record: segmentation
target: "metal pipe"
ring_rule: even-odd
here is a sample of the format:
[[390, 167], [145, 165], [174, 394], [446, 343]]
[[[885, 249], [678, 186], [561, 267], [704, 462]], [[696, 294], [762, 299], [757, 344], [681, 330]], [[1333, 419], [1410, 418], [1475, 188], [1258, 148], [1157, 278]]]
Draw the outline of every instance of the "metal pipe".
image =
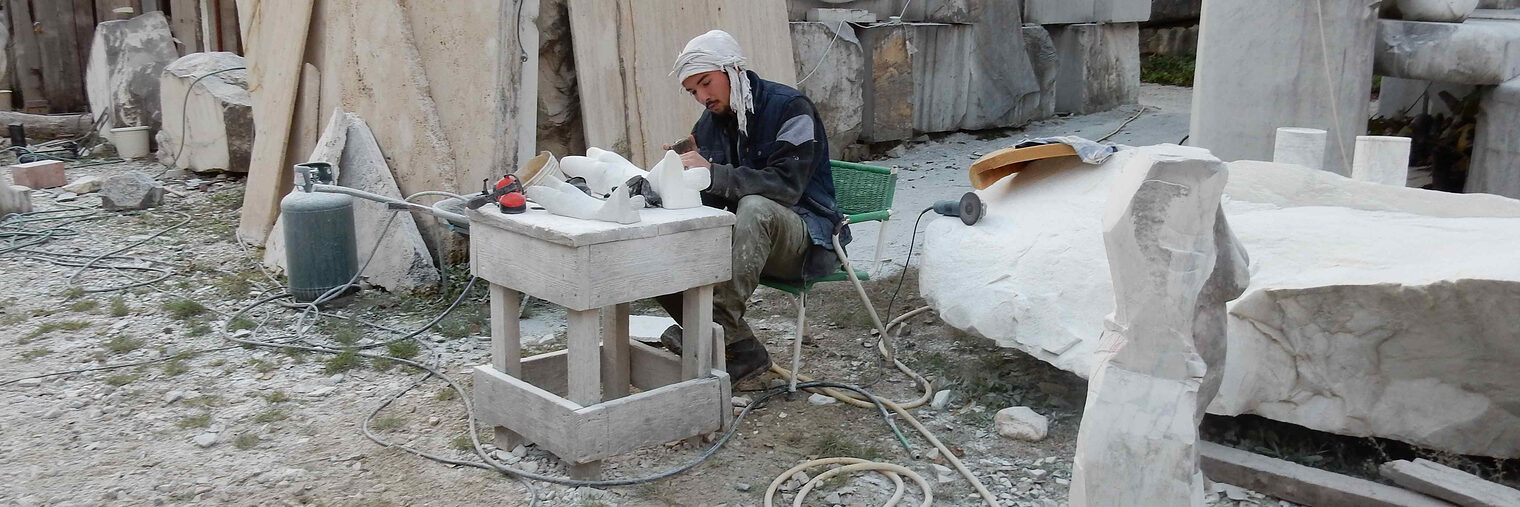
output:
[[316, 184], [312, 185], [312, 191], [342, 194], [395, 206], [428, 213], [451, 222], [468, 223], [471, 221], [465, 216], [440, 209], [435, 207], [412, 203], [400, 199], [367, 192], [351, 188], [334, 185]]

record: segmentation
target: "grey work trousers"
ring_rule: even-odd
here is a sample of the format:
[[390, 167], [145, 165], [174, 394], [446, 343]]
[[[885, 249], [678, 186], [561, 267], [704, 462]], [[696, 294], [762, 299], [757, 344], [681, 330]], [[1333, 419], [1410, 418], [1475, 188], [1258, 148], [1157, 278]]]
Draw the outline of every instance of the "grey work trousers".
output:
[[[715, 285], [713, 319], [723, 328], [726, 344], [732, 344], [755, 337], [753, 331], [743, 318], [746, 310], [746, 303], [757, 287], [761, 276], [786, 280], [800, 280], [805, 255], [812, 243], [806, 226], [794, 211], [766, 197], [752, 195], [741, 198], [736, 209], [736, 222], [732, 238], [732, 279]], [[676, 293], [655, 298], [677, 323], [682, 322], [682, 294]]]

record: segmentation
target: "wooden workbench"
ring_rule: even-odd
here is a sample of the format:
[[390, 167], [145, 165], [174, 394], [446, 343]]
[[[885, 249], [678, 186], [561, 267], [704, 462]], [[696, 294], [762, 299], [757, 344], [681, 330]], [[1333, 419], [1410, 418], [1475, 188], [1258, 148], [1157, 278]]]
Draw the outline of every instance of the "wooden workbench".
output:
[[[540, 210], [508, 216], [491, 206], [469, 212], [472, 273], [489, 282], [492, 325], [492, 363], [475, 368], [473, 397], [480, 421], [497, 427], [497, 446], [509, 450], [525, 438], [565, 461], [573, 476], [585, 478], [599, 476], [599, 460], [650, 444], [668, 442], [725, 429], [731, 422], [730, 386], [724, 366], [722, 331], [712, 324], [712, 286], [731, 279], [732, 213], [705, 207], [680, 210], [642, 209], [640, 222], [626, 225], [556, 216]], [[683, 292], [683, 356], [628, 340], [629, 303], [640, 299]], [[518, 313], [521, 293], [567, 307], [567, 350], [521, 359]]]

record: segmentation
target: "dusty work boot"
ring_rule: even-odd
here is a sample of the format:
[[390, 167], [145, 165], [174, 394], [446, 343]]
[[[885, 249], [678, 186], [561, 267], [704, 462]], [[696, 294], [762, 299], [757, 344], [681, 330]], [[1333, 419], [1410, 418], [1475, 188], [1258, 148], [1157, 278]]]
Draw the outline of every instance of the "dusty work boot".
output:
[[769, 353], [761, 342], [753, 337], [726, 345], [725, 364], [732, 384], [737, 384], [741, 381], [753, 375], [769, 368], [771, 361]]
[[[759, 341], [753, 337], [729, 344], [725, 348], [725, 368], [729, 375], [732, 384], [736, 384], [740, 381], [758, 372], [768, 368], [771, 363], [769, 353]], [[671, 325], [660, 335], [660, 342], [665, 348], [678, 355], [682, 353], [682, 345], [683, 329], [678, 325]]]
[[660, 335], [660, 342], [666, 349], [679, 356], [682, 352], [683, 330], [680, 325], [671, 325]]

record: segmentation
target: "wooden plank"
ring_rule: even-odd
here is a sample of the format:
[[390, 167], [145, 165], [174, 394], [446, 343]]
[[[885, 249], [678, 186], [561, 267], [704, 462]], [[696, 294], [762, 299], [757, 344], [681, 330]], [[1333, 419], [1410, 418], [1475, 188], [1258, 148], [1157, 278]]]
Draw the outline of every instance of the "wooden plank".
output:
[[48, 112], [49, 106], [43, 86], [42, 58], [30, 3], [26, 0], [10, 0], [8, 13], [11, 23], [13, 72], [19, 85], [24, 112], [40, 114]]
[[[73, 6], [74, 40], [76, 47], [77, 65], [80, 70], [81, 82], [82, 84], [93, 41], [94, 30], [96, 25], [95, 0], [72, 0]], [[87, 104], [88, 97], [86, 92], [85, 100]]]
[[1313, 507], [1451, 507], [1450, 503], [1416, 493], [1374, 482], [1333, 473], [1208, 442], [1199, 442], [1200, 466], [1207, 477], [1212, 480], [1249, 489], [1285, 500]]
[[217, 30], [220, 40], [219, 51], [224, 51], [244, 54], [243, 41], [237, 9], [237, 3], [233, 0], [217, 0]]
[[785, 3], [778, 0], [759, 2], [737, 2], [718, 0], [571, 0], [570, 7], [577, 71], [583, 83], [598, 83], [598, 87], [582, 86], [582, 109], [588, 144], [619, 152], [638, 165], [647, 167], [659, 158], [661, 145], [688, 133], [703, 111], [669, 74], [675, 58], [689, 39], [712, 29], [723, 29], [736, 37], [753, 69], [763, 78], [791, 85], [796, 77]]
[[520, 341], [520, 322], [519, 318], [521, 298], [520, 293], [507, 287], [492, 283], [490, 290], [491, 334], [492, 338], [491, 347], [492, 366], [498, 371], [515, 376], [522, 376], [522, 365]]
[[[290, 168], [299, 163], [308, 162], [320, 136], [320, 121], [321, 114], [320, 93], [321, 79], [319, 69], [311, 63], [303, 63], [297, 98], [293, 111], [291, 138], [287, 149], [284, 167]], [[281, 195], [288, 193], [293, 183], [294, 176], [292, 172], [286, 171], [288, 181], [281, 181]]]
[[570, 0], [568, 6], [578, 82], [589, 84], [579, 87], [585, 135], [589, 145], [603, 148], [628, 156], [630, 145], [627, 127], [627, 91], [624, 87], [624, 70], [619, 48], [623, 47], [624, 31], [619, 30], [619, 6], [617, 0]]
[[1465, 507], [1509, 507], [1520, 506], [1520, 491], [1492, 482], [1462, 471], [1423, 459], [1417, 459], [1412, 462], [1405, 460], [1392, 461], [1382, 465], [1379, 470], [1382, 476], [1405, 488], [1446, 500]]
[[475, 409], [480, 422], [487, 425], [507, 427], [544, 449], [559, 456], [573, 456], [580, 452], [582, 422], [586, 417], [576, 414], [577, 405], [522, 380], [504, 374], [486, 366], [476, 366], [473, 377]]
[[[520, 294], [506, 287], [490, 283], [491, 345], [491, 364], [496, 371], [521, 378], [523, 374], [523, 363], [521, 359], [520, 336]], [[496, 445], [501, 448], [511, 450], [523, 441], [521, 435], [509, 429], [497, 426], [494, 430]]]
[[257, 39], [248, 55], [248, 83], [252, 95], [255, 127], [259, 134], [255, 138], [245, 190], [245, 198], [238, 230], [244, 240], [257, 244], [263, 244], [278, 212], [278, 203], [288, 189], [292, 178], [290, 169], [284, 166], [292, 124], [292, 116], [299, 86], [303, 58], [314, 0], [243, 0], [255, 9], [246, 11], [249, 17], [246, 40]]
[[720, 282], [730, 278], [731, 227], [722, 227], [691, 231], [626, 241], [598, 244], [576, 249], [476, 223], [470, 238], [472, 268], [475, 275], [573, 310], [585, 310], [677, 292], [692, 287]]
[[171, 32], [179, 44], [182, 54], [186, 54], [204, 51], [199, 8], [201, 0], [169, 0], [170, 13], [169, 22]]
[[631, 382], [631, 369], [629, 326], [630, 304], [620, 303], [603, 309], [601, 318], [602, 340], [601, 356], [603, 365], [603, 395], [605, 399], [614, 399], [628, 396]]
[[209, 52], [218, 50], [216, 27], [214, 21], [216, 17], [216, 13], [213, 0], [195, 0], [197, 4], [201, 50]]
[[709, 377], [679, 383], [635, 394], [582, 409], [576, 413], [587, 418], [582, 427], [583, 444], [573, 459], [592, 460], [614, 456], [643, 446], [673, 441], [717, 430], [722, 427], [722, 420], [714, 406], [721, 405], [727, 409], [727, 398], [720, 399], [722, 389], [719, 384], [728, 380]]
[[682, 326], [683, 332], [682, 363], [682, 379], [691, 379], [707, 375], [712, 368], [712, 320], [713, 288], [711, 284], [685, 290], [683, 294]]
[[647, 391], [682, 381], [681, 358], [665, 349], [655, 347], [635, 341], [630, 343], [631, 377], [631, 384], [641, 390]]
[[33, 2], [33, 11], [42, 67], [42, 84], [50, 111], [56, 113], [89, 111], [84, 86], [83, 69], [77, 43], [72, 1]]
[[567, 342], [569, 354], [568, 373], [568, 399], [584, 407], [601, 402], [600, 325], [599, 309], [591, 310], [567, 310]]

